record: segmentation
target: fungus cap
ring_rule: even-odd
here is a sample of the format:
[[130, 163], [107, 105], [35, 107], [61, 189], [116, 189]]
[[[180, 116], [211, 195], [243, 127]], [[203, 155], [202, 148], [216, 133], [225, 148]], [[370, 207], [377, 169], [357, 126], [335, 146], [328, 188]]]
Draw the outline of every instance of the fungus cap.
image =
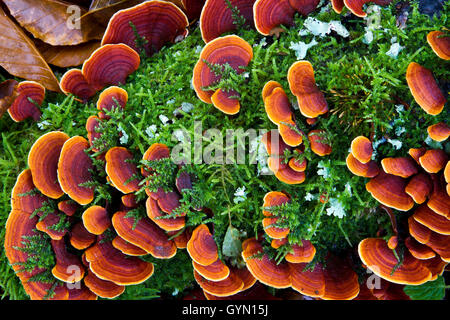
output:
[[92, 179], [93, 162], [86, 152], [89, 147], [89, 142], [84, 138], [80, 136], [74, 136], [66, 141], [62, 147], [58, 163], [58, 180], [62, 190], [73, 200], [82, 205], [87, 205], [94, 199], [94, 191], [93, 187], [87, 187], [82, 185], [93, 180]]
[[195, 228], [187, 244], [187, 250], [190, 256], [196, 263], [200, 265], [207, 266], [213, 263], [218, 259], [218, 255], [217, 246], [208, 228], [204, 223]]
[[111, 225], [111, 220], [108, 213], [106, 209], [97, 205], [95, 205], [90, 207], [83, 212], [82, 218], [83, 224], [87, 230], [91, 233], [95, 235], [100, 235], [106, 231]]
[[[229, 6], [226, 1], [207, 0], [202, 9], [200, 19], [200, 27], [202, 39], [207, 43], [221, 36], [223, 33], [236, 30], [238, 27], [235, 20], [233, 11]], [[238, 10], [239, 14], [245, 19], [245, 25], [253, 26], [253, 5], [256, 0], [230, 0], [230, 3], [234, 10]]]
[[[242, 244], [242, 256], [246, 264], [248, 269], [253, 276], [262, 283], [275, 288], [287, 288], [291, 286], [291, 281], [289, 267], [286, 263], [283, 262], [279, 264], [269, 258], [263, 251], [262, 245], [254, 238], [246, 239]], [[255, 256], [257, 255], [262, 255], [262, 259]]]
[[352, 153], [349, 153], [346, 159], [346, 164], [348, 169], [355, 175], [368, 178], [373, 178], [377, 176], [379, 172], [379, 168], [376, 162], [372, 160], [371, 160], [367, 163], [362, 163], [355, 158]]
[[409, 178], [409, 177], [418, 173], [418, 168], [414, 160], [410, 158], [406, 157], [398, 157], [396, 158], [386, 158], [382, 159], [381, 164], [383, 169], [386, 173], [390, 174], [404, 178]]
[[446, 102], [446, 99], [438, 85], [431, 71], [412, 61], [407, 68], [406, 79], [410, 90], [415, 100], [422, 108], [427, 113], [433, 115], [439, 114], [443, 109]]
[[403, 263], [392, 273], [398, 262], [396, 257], [392, 251], [387, 245], [386, 241], [382, 239], [368, 238], [361, 241], [358, 246], [358, 253], [363, 263], [373, 272], [382, 278], [391, 282], [400, 284], [417, 285], [423, 284], [431, 279], [431, 271], [423, 265], [421, 261], [414, 258], [406, 252], [404, 258]]
[[372, 156], [373, 150], [372, 144], [370, 140], [364, 136], [359, 136], [355, 138], [354, 138], [351, 143], [351, 152], [354, 157], [360, 162], [365, 164], [369, 162], [370, 161]]
[[211, 281], [204, 278], [194, 269], [194, 277], [196, 281], [203, 290], [212, 295], [220, 297], [224, 297], [233, 295], [241, 291], [244, 285], [243, 281], [234, 273], [230, 272], [228, 277], [223, 280], [219, 281]]
[[[203, 88], [207, 87], [219, 81], [221, 77], [216, 75], [210, 68], [208, 64], [213, 65], [223, 65], [227, 63], [239, 74], [245, 71], [240, 67], [246, 67], [253, 57], [253, 49], [246, 41], [239, 37], [234, 35], [230, 35], [214, 39], [205, 45], [195, 66], [193, 72], [192, 84], [197, 95], [200, 100], [209, 104], [213, 103], [212, 97], [216, 93], [214, 99], [228, 108], [222, 111], [232, 114], [238, 112], [237, 103], [238, 99], [230, 99], [226, 92], [219, 89], [205, 91]], [[221, 105], [215, 105], [217, 108]]]
[[314, 69], [309, 61], [297, 61], [289, 68], [287, 77], [291, 91], [297, 98], [300, 111], [306, 118], [315, 118], [328, 112], [328, 106], [323, 93], [320, 90], [316, 84], [314, 76]]
[[[45, 96], [45, 88], [41, 84], [34, 81], [23, 81], [17, 85], [16, 89], [18, 96], [14, 100], [14, 101], [8, 109], [8, 113], [15, 122], [19, 122], [24, 120], [30, 117], [35, 121], [39, 120], [41, 116], [41, 112], [38, 106], [39, 106], [43, 103]], [[30, 99], [33, 101], [32, 103]]]
[[279, 27], [280, 25], [291, 26], [294, 24], [294, 19], [295, 9], [290, 5], [289, 0], [257, 0], [253, 6], [253, 13], [256, 30], [263, 35], [267, 36], [271, 34], [275, 28]]
[[114, 228], [119, 236], [128, 242], [146, 251], [156, 258], [163, 259], [169, 259], [176, 255], [177, 248], [174, 242], [167, 237], [163, 230], [146, 217], [141, 218], [136, 222], [134, 217], [127, 217], [127, 213], [124, 211], [118, 211], [113, 215], [112, 222]]
[[84, 63], [82, 69], [82, 73], [89, 85], [97, 91], [102, 89], [108, 85], [114, 85], [125, 84], [127, 77], [132, 73], [136, 71], [140, 63], [140, 58], [138, 53], [125, 44], [119, 43], [121, 44], [106, 44], [95, 50], [91, 55]]
[[42, 194], [54, 199], [60, 198], [64, 193], [58, 182], [57, 174], [58, 162], [63, 144], [69, 139], [68, 135], [62, 132], [53, 131], [43, 135], [37, 139], [31, 148], [28, 157], [28, 162], [32, 175], [34, 184]]
[[445, 60], [450, 60], [450, 37], [443, 32], [439, 31], [430, 31], [427, 36], [427, 40], [430, 46], [435, 53], [441, 58]]
[[397, 176], [392, 175], [381, 172], [380, 174], [370, 180], [366, 185], [366, 190], [369, 191], [374, 198], [381, 203], [389, 207], [402, 211], [408, 211], [414, 206], [414, 202], [412, 198], [405, 192], [406, 182], [405, 180]]
[[132, 153], [124, 147], [114, 147], [109, 149], [105, 156], [106, 164], [105, 170], [110, 180], [114, 187], [123, 193], [127, 194], [138, 191], [140, 188], [139, 183], [139, 179], [135, 176], [137, 176], [139, 172], [137, 166], [130, 161], [134, 158]]
[[120, 251], [112, 246], [111, 242], [100, 242], [86, 250], [86, 259], [89, 263], [90, 270], [99, 278], [103, 280], [111, 281], [118, 285], [127, 285], [138, 284], [143, 282], [153, 275], [154, 268], [153, 264], [142, 260], [137, 257], [126, 256]]
[[[122, 43], [127, 45], [136, 51], [143, 49], [148, 57], [157, 52], [166, 44], [170, 42], [174, 43], [187, 36], [188, 32], [187, 28], [189, 24], [188, 20], [184, 12], [173, 3], [166, 1], [152, 0], [137, 5], [133, 7], [121, 10], [115, 13], [110, 19], [102, 40], [102, 46], [106, 44], [115, 44]], [[136, 34], [141, 38], [147, 41], [140, 46]]]

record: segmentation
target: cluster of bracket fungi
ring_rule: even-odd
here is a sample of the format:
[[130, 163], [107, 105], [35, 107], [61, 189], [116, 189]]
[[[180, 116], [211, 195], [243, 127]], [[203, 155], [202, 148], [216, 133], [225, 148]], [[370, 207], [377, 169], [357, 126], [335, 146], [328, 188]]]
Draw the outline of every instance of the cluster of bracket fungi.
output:
[[[84, 62], [82, 68], [67, 70], [60, 82], [60, 90], [85, 103], [100, 92], [97, 103], [98, 115], [89, 117], [86, 124], [87, 139], [81, 136], [70, 137], [62, 132], [49, 132], [38, 139], [29, 151], [28, 168], [20, 174], [12, 192], [11, 203], [12, 209], [6, 225], [5, 253], [31, 299], [79, 299], [114, 298], [123, 293], [126, 286], [141, 283], [153, 275], [154, 265], [138, 257], [149, 255], [159, 259], [171, 259], [179, 249], [186, 249], [192, 259], [195, 279], [208, 299], [265, 297], [264, 289], [256, 295], [247, 295], [258, 282], [274, 288], [292, 288], [306, 296], [323, 299], [407, 299], [401, 288], [406, 284], [420, 284], [434, 279], [442, 273], [450, 258], [449, 167], [447, 155], [441, 150], [410, 149], [410, 158], [382, 159], [382, 170], [371, 157], [372, 143], [365, 136], [354, 139], [346, 164], [354, 174], [368, 178], [367, 189], [384, 207], [413, 213], [408, 220], [409, 235], [395, 234], [389, 242], [374, 238], [362, 240], [358, 249], [363, 264], [383, 279], [381, 288], [369, 289], [360, 283], [349, 259], [327, 254], [325, 265], [318, 263], [311, 269], [305, 268], [315, 257], [316, 249], [309, 239], [290, 246], [292, 250], [278, 263], [264, 252], [261, 237], [247, 239], [242, 244], [243, 269], [228, 265], [220, 259], [210, 226], [203, 224], [192, 230], [185, 228], [186, 216], [177, 211], [184, 190], [192, 187], [191, 178], [180, 165], [170, 190], [149, 190], [145, 184], [156, 174], [148, 163], [168, 159], [171, 150], [163, 144], [152, 144], [142, 157], [147, 164], [139, 168], [134, 161], [135, 153], [123, 147], [113, 147], [100, 154], [94, 142], [101, 137], [96, 128], [109, 119], [107, 113], [118, 106], [126, 112], [127, 92], [119, 87], [139, 67], [141, 50], [150, 56], [168, 43], [180, 41], [187, 36], [190, 21], [199, 18], [202, 37], [206, 44], [193, 71], [193, 87], [199, 99], [230, 115], [238, 113], [241, 107], [238, 93], [221, 89], [211, 90], [204, 89], [220, 81], [220, 76], [211, 70], [211, 65], [230, 65], [238, 75], [253, 60], [252, 46], [236, 35], [220, 36], [237, 29], [230, 3], [242, 16], [246, 24], [265, 36], [280, 33], [280, 25], [293, 26], [296, 11], [305, 16], [317, 9], [320, 0], [182, 0], [182, 10], [171, 2], [153, 0], [118, 12], [111, 18], [99, 48]], [[270, 80], [261, 92], [267, 116], [277, 127], [262, 138], [269, 156], [269, 167], [282, 183], [297, 184], [305, 180], [306, 159], [280, 159], [285, 152], [303, 154], [305, 137], [312, 151], [321, 157], [332, 152], [321, 129], [311, 130], [306, 136], [297, 125], [292, 107], [282, 85]], [[287, 75], [291, 93], [297, 97], [299, 109], [309, 125], [314, 125], [316, 118], [328, 112], [327, 102], [315, 82], [313, 66], [307, 61], [298, 61], [291, 66]], [[440, 114], [446, 102], [430, 71], [412, 62], [405, 77], [418, 104], [429, 114]], [[7, 83], [14, 90], [14, 100], [8, 111], [13, 121], [21, 121], [29, 117], [38, 120], [41, 114], [38, 106], [44, 102], [45, 89], [35, 81]], [[92, 204], [96, 190], [89, 184], [98, 168], [92, 163], [99, 159], [111, 196], [120, 195], [120, 201], [108, 201], [104, 207]], [[264, 209], [263, 227], [274, 249], [286, 244], [290, 229], [274, 227], [279, 217]], [[56, 264], [50, 270], [43, 269], [34, 253], [28, 250], [28, 240], [46, 238], [50, 244]], [[391, 0], [331, 0], [332, 8], [340, 14], [345, 6], [356, 16], [366, 17], [363, 6], [370, 2], [386, 6]], [[450, 60], [450, 43], [439, 30], [428, 34], [429, 44], [440, 58]], [[290, 195], [273, 190], [265, 195], [263, 207], [275, 207], [291, 202]], [[443, 142], [450, 134], [447, 124], [439, 123], [428, 128], [430, 137]], [[402, 265], [392, 272], [398, 261], [392, 250], [405, 243], [406, 248]], [[147, 215], [136, 220], [127, 213], [143, 207]], [[147, 196], [145, 204], [135, 196], [143, 187]], [[52, 274], [44, 280], [36, 280], [43, 273]], [[140, 47], [135, 34], [146, 40]], [[63, 284], [80, 284], [75, 289]]]

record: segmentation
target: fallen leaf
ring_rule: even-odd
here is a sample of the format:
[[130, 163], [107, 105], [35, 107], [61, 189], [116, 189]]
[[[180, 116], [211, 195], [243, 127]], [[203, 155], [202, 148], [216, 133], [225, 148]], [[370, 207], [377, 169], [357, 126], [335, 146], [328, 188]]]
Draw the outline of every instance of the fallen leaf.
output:
[[125, 0], [93, 0], [91, 4], [90, 3], [89, 11], [103, 8], [104, 7], [110, 6], [117, 3], [124, 1]]
[[104, 32], [104, 28], [93, 21], [89, 21], [78, 23], [78, 18], [87, 12], [84, 8], [69, 3], [56, 0], [3, 0], [12, 15], [22, 27], [32, 34], [36, 38], [55, 46], [68, 45], [75, 45], [95, 39], [100, 40]]
[[6, 14], [0, 7], [0, 65], [10, 74], [24, 79], [31, 80], [41, 83], [46, 89], [53, 91], [60, 91], [59, 84], [57, 79], [48, 65], [33, 43], [19, 26], [16, 25]]
[[2, 116], [11, 105], [17, 96], [17, 90], [16, 90], [18, 83], [16, 80], [11, 79], [9, 80], [3, 81], [0, 85], [0, 119]]
[[[107, 26], [110, 19], [117, 11], [134, 6], [145, 1], [142, 0], [122, 0], [118, 2], [113, 2], [115, 3], [102, 7], [98, 6], [96, 9], [90, 10], [82, 15], [79, 20], [81, 25], [87, 25], [92, 22], [101, 25], [105, 30]], [[106, 3], [107, 1], [103, 1]]]
[[81, 65], [85, 60], [89, 58], [93, 51], [100, 47], [100, 41], [92, 41], [73, 46], [52, 46], [45, 43], [39, 40], [35, 41], [36, 46], [43, 56], [47, 63], [60, 67], [66, 68], [67, 67], [72, 67]]

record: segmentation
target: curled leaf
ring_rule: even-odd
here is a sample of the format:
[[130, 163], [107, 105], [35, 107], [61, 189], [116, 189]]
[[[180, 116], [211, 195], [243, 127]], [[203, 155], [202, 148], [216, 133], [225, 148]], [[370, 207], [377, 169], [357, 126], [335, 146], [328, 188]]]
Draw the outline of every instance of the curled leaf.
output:
[[86, 42], [95, 39], [101, 39], [104, 29], [93, 21], [88, 21], [79, 23], [78, 19], [87, 11], [79, 6], [56, 0], [3, 0], [10, 11], [11, 15], [16, 19], [18, 23], [35, 37], [45, 42], [55, 46], [66, 45], [74, 45]]
[[54, 91], [60, 91], [59, 84], [57, 79], [48, 65], [33, 43], [19, 26], [18, 26], [8, 17], [4, 11], [0, 7], [0, 65], [8, 72], [12, 75], [29, 80], [32, 80], [41, 83], [46, 89]]
[[100, 41], [92, 41], [73, 46], [52, 46], [45, 43], [41, 41], [34, 41], [37, 47], [45, 59], [47, 63], [60, 67], [66, 68], [67, 67], [72, 67], [81, 65], [96, 49], [100, 47]]
[[17, 88], [18, 82], [15, 80], [12, 79], [4, 81], [0, 84], [0, 118], [6, 111], [11, 105], [17, 96]]

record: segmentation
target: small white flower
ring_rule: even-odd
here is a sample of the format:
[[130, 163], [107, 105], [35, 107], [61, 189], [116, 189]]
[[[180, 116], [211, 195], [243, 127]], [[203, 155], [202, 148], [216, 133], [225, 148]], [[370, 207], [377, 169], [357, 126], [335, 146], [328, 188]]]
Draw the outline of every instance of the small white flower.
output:
[[397, 127], [396, 126], [395, 131], [396, 136], [400, 136], [407, 131], [406, 130], [404, 127], [403, 127]]
[[306, 56], [308, 49], [319, 43], [314, 39], [308, 44], [307, 44], [304, 42], [300, 41], [297, 43], [291, 42], [289, 48], [295, 52], [296, 56], [297, 59], [300, 60], [304, 59]]
[[237, 205], [237, 203], [245, 201], [247, 198], [247, 193], [245, 191], [245, 186], [244, 186], [240, 188], [237, 188], [234, 194], [234, 198], [233, 200]]
[[127, 133], [125, 131], [121, 126], [121, 124], [119, 124], [118, 129], [122, 134], [122, 135], [119, 140], [122, 145], [127, 144], [129, 137]]
[[145, 131], [148, 136], [152, 139], [156, 137], [157, 135], [156, 136], [157, 126], [154, 124], [153, 124], [148, 127], [147, 128]]
[[398, 105], [395, 105], [395, 106], [397, 113], [401, 113], [404, 112], [405, 108], [404, 110], [404, 105], [400, 105], [402, 104]]
[[47, 120], [43, 120], [45, 121], [42, 121], [38, 123], [37, 124], [38, 128], [42, 130], [43, 130], [49, 127], [52, 124]]
[[197, 45], [195, 49], [195, 53], [197, 54], [201, 52], [202, 50], [202, 46], [198, 45]]
[[171, 104], [175, 103], [176, 100], [177, 99], [173, 98], [171, 99], [166, 102], [167, 104]]
[[400, 140], [394, 139], [388, 139], [387, 141], [397, 150], [401, 149], [402, 145], [402, 142]]
[[348, 181], [345, 185], [345, 190], [351, 197], [352, 193], [352, 189], [351, 186], [349, 182]]
[[169, 118], [167, 116], [163, 115], [159, 115], [159, 117], [160, 121], [164, 124], [162, 125], [166, 125], [169, 120]]
[[365, 33], [363, 39], [363, 43], [368, 44], [372, 43], [374, 36], [372, 31], [369, 27], [365, 27]]
[[325, 167], [323, 160], [318, 163], [318, 167], [317, 174], [324, 177], [326, 179], [330, 177], [329, 167]]
[[339, 218], [343, 218], [346, 214], [345, 210], [342, 204], [339, 200], [339, 199], [334, 198], [330, 198], [329, 201], [330, 207], [326, 209], [326, 213], [330, 216], [331, 215], [335, 216]]
[[399, 56], [398, 55], [403, 48], [399, 43], [396, 43], [392, 44], [388, 52], [386, 52], [386, 55], [390, 56], [390, 57], [395, 59]]
[[305, 201], [311, 201], [316, 199], [316, 196], [308, 192], [305, 194], [304, 200], [305, 198]]

